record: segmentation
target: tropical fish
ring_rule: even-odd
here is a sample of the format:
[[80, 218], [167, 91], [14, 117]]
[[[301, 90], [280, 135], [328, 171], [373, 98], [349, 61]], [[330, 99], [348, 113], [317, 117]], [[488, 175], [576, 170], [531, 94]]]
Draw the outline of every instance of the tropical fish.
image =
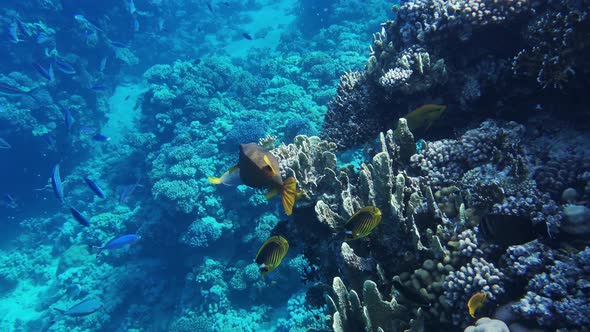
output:
[[33, 91], [31, 90], [27, 91], [8, 84], [0, 82], [0, 94], [5, 95], [14, 96], [25, 95]]
[[272, 236], [264, 242], [258, 251], [256, 257], [255, 261], [259, 268], [260, 274], [263, 276], [277, 268], [281, 263], [282, 259], [286, 256], [289, 248], [289, 244], [285, 238], [281, 236]]
[[8, 32], [10, 39], [11, 42], [16, 44], [17, 43], [21, 41], [18, 36], [18, 29], [17, 24], [18, 23], [14, 22], [10, 24], [8, 28]]
[[128, 7], [130, 14], [134, 14], [136, 12], [136, 8], [133, 0], [128, 0], [127, 3], [128, 3]]
[[93, 140], [101, 142], [106, 142], [110, 140], [110, 137], [104, 135], [99, 133], [98, 133], [92, 136], [92, 138]]
[[107, 61], [108, 59], [108, 57], [105, 57], [101, 59], [99, 67], [99, 71], [102, 72], [105, 70]]
[[115, 47], [116, 48], [128, 48], [128, 45], [124, 43], [115, 41], [110, 41], [111, 46]]
[[475, 318], [475, 314], [483, 305], [486, 299], [486, 295], [487, 294], [479, 292], [481, 293], [476, 293], [468, 300], [467, 305], [469, 313], [469, 315], [473, 318]]
[[242, 182], [240, 178], [240, 171], [238, 167], [234, 166], [229, 170], [225, 172], [222, 176], [218, 178], [214, 177], [209, 177], [208, 180], [210, 183], [217, 184], [223, 184], [229, 186], [233, 186], [237, 185], [242, 184]]
[[212, 13], [214, 12], [211, 2], [207, 1], [206, 4], [210, 12]]
[[107, 90], [108, 89], [105, 85], [97, 84], [98, 85], [94, 85], [90, 86], [90, 89], [96, 92], [103, 92]]
[[46, 69], [39, 63], [34, 61], [33, 66], [34, 68], [38, 73], [49, 81], [53, 81], [55, 77], [54, 78], [54, 73], [52, 65], [50, 64], [48, 68]]
[[365, 237], [370, 234], [373, 229], [381, 222], [382, 218], [382, 214], [380, 210], [376, 207], [372, 206], [367, 206], [356, 212], [346, 223], [344, 227], [345, 231], [345, 241], [354, 240]]
[[15, 198], [11, 195], [7, 193], [3, 195], [3, 202], [6, 207], [13, 209], [17, 208], [18, 204]]
[[62, 204], [64, 200], [62, 181], [61, 183], [59, 164], [56, 164], [53, 169], [51, 180], [53, 190], [56, 197]]
[[407, 114], [404, 117], [407, 121], [408, 128], [412, 131], [416, 129], [427, 127], [425, 129], [427, 130], [439, 119], [446, 109], [445, 105], [430, 104], [426, 104]]
[[76, 71], [74, 67], [70, 64], [64, 60], [61, 59], [57, 57], [54, 60], [55, 65], [58, 70], [66, 74], [67, 74], [71, 75], [76, 73]]
[[77, 222], [84, 226], [88, 227], [90, 224], [87, 218], [83, 216], [80, 212], [73, 207], [70, 207], [70, 211], [72, 215]]
[[48, 148], [53, 149], [54, 149], [56, 145], [56, 141], [55, 140], [50, 134], [46, 133], [41, 136], [41, 137], [46, 144], [47, 144]]
[[247, 33], [243, 33], [242, 35], [245, 39], [250, 40], [252, 40], [253, 39], [251, 35]]
[[134, 32], [138, 32], [140, 28], [140, 24], [138, 19], [135, 16], [133, 19], [133, 28]]
[[64, 122], [68, 131], [69, 132], [73, 123], [73, 118], [69, 109], [67, 108], [63, 108], [64, 118]]
[[28, 37], [32, 36], [30, 31], [24, 22], [23, 22], [17, 17], [15, 19], [17, 26], [20, 31], [21, 32]]
[[36, 38], [36, 42], [39, 44], [43, 44], [54, 41], [56, 37], [48, 35], [45, 33], [39, 33]]
[[91, 134], [96, 132], [98, 128], [86, 126], [81, 126], [80, 128], [80, 132], [86, 134]]
[[94, 246], [94, 247], [99, 249], [99, 250], [96, 256], [98, 258], [101, 253], [105, 250], [112, 250], [124, 248], [126, 249], [136, 242], [141, 239], [141, 236], [136, 234], [129, 234], [125, 235], [109, 240], [104, 246], [100, 247]]
[[[239, 175], [242, 183], [252, 188], [265, 189], [270, 189], [265, 198], [268, 199], [280, 192], [282, 197], [282, 203], [286, 214], [291, 216], [297, 192], [295, 178], [290, 177], [283, 181], [281, 176], [277, 159], [269, 152], [260, 146], [254, 143], [240, 144], [240, 151], [238, 164], [236, 166], [239, 170]], [[222, 183], [221, 179], [211, 177], [209, 181], [215, 184]]]
[[124, 186], [122, 191], [119, 197], [119, 204], [122, 204], [126, 202], [130, 195], [134, 192], [136, 188], [140, 186], [139, 183], [141, 179], [141, 177], [138, 179], [136, 183]]
[[483, 217], [478, 227], [484, 239], [497, 245], [507, 247], [513, 245], [518, 245], [526, 243], [536, 239], [538, 234], [542, 233], [545, 228], [543, 222], [537, 225], [533, 225], [532, 219], [514, 215], [500, 214], [491, 214]]
[[84, 179], [86, 183], [89, 187], [97, 196], [101, 198], [105, 198], [105, 194], [101, 188], [100, 188], [96, 182], [92, 180], [88, 177], [84, 177]]
[[104, 32], [103, 30], [96, 25], [91, 22], [82, 15], [80, 14], [76, 14], [78, 15], [74, 15], [74, 19], [80, 23], [86, 26], [91, 28], [96, 31]]
[[65, 315], [75, 317], [79, 317], [89, 315], [101, 309], [103, 305], [102, 302], [95, 299], [87, 299], [79, 303], [66, 310], [55, 308], [53, 309]]
[[11, 149], [12, 147], [7, 141], [2, 138], [0, 138], [0, 149]]

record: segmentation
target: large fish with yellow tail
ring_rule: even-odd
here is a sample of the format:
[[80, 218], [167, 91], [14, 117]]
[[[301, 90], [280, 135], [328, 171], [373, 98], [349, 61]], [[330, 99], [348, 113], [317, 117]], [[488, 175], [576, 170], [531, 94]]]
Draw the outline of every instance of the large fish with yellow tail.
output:
[[345, 241], [356, 240], [368, 236], [375, 227], [381, 222], [382, 218], [382, 213], [377, 207], [373, 206], [367, 206], [358, 211], [348, 220], [344, 226], [344, 231]]
[[264, 276], [278, 267], [287, 253], [289, 248], [289, 244], [285, 238], [281, 236], [272, 236], [264, 242], [258, 251], [256, 257], [255, 261], [259, 268], [260, 274]]
[[441, 117], [446, 109], [446, 105], [430, 104], [426, 104], [419, 107], [413, 111], [402, 117], [407, 120], [407, 124], [410, 131], [417, 129], [425, 128], [427, 130]]
[[225, 184], [229, 185], [236, 184], [237, 178], [244, 184], [252, 188], [265, 189], [270, 190], [264, 197], [268, 199], [280, 193], [284, 210], [287, 215], [291, 215], [297, 194], [296, 181], [294, 177], [290, 177], [283, 181], [280, 173], [278, 160], [271, 153], [255, 143], [249, 143], [247, 144], [240, 144], [240, 151], [238, 164], [234, 166], [227, 172], [219, 178], [209, 176], [208, 181], [214, 184]]

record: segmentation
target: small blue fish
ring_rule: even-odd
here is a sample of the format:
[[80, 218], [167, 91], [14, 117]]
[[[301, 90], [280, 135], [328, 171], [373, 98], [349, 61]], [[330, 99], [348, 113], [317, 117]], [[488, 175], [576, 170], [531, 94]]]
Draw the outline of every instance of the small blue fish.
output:
[[4, 83], [0, 82], [0, 94], [3, 95], [14, 96], [25, 95], [31, 92], [32, 91], [26, 91], [17, 87]]
[[89, 315], [101, 309], [103, 305], [101, 302], [95, 299], [87, 299], [77, 304], [66, 310], [56, 308], [52, 308], [64, 315], [75, 317], [80, 317]]
[[7, 141], [2, 138], [0, 138], [0, 149], [11, 149], [12, 147]]
[[128, 45], [124, 43], [115, 41], [110, 41], [111, 46], [115, 47], [116, 48], [128, 48]]
[[3, 195], [3, 201], [6, 207], [13, 209], [17, 207], [18, 205], [15, 198], [11, 195], [7, 193]]
[[62, 203], [64, 202], [63, 188], [60, 176], [60, 173], [59, 164], [56, 164], [53, 169], [51, 180], [53, 190], [55, 195], [58, 200]]
[[104, 92], [108, 90], [108, 88], [104, 85], [97, 84], [90, 87], [90, 89], [96, 92]]
[[56, 142], [54, 138], [49, 134], [46, 133], [41, 136], [45, 143], [47, 144], [48, 148], [53, 149], [55, 148]]
[[119, 197], [119, 204], [121, 204], [125, 203], [130, 196], [136, 189], [139, 185], [140, 187], [139, 183], [140, 179], [138, 179], [138, 181], [134, 184], [132, 184], [124, 186], [122, 191]]
[[98, 258], [101, 253], [105, 250], [111, 250], [124, 248], [128, 248], [137, 241], [141, 239], [141, 236], [136, 234], [129, 234], [125, 235], [109, 240], [104, 246], [100, 247], [94, 246], [94, 247], [99, 249], [99, 250], [96, 256]]
[[89, 220], [85, 217], [77, 210], [73, 207], [70, 207], [70, 211], [75, 220], [82, 225], [86, 227], [90, 226]]
[[18, 36], [18, 29], [17, 24], [18, 23], [14, 22], [10, 24], [8, 28], [8, 32], [10, 39], [11, 42], [15, 44], [16, 44], [21, 41]]
[[133, 0], [128, 0], [128, 6], [130, 14], [132, 14], [132, 15], [136, 13], [136, 8]]
[[73, 122], [73, 118], [69, 109], [67, 108], [63, 108], [64, 118], [64, 122], [68, 131], [68, 133], [71, 129]]
[[51, 64], [49, 65], [48, 69], [46, 69], [39, 63], [34, 61], [33, 65], [34, 69], [42, 76], [45, 78], [50, 82], [54, 80], [54, 75], [53, 68]]
[[78, 15], [74, 15], [74, 17], [78, 22], [91, 28], [96, 31], [104, 32], [103, 30], [96, 25], [91, 22], [82, 15], [80, 14], [76, 14]]
[[53, 36], [48, 35], [44, 33], [39, 33], [36, 38], [36, 42], [41, 45], [46, 43], [53, 42], [55, 37]]
[[89, 187], [97, 196], [101, 198], [105, 198], [105, 194], [95, 181], [91, 180], [89, 177], [85, 177], [84, 179], [86, 183]]
[[80, 133], [87, 134], [92, 134], [96, 132], [98, 130], [95, 127], [83, 126], [81, 127], [80, 128]]
[[17, 17], [15, 20], [18, 28], [20, 31], [22, 33], [28, 37], [32, 36], [30, 31], [24, 22], [23, 22]]
[[93, 140], [101, 142], [106, 142], [110, 140], [110, 137], [104, 135], [99, 133], [98, 133], [92, 136], [92, 138]]
[[103, 57], [105, 58], [102, 58], [100, 62], [99, 69], [100, 72], [104, 72], [107, 63], [108, 57]]
[[253, 38], [250, 34], [246, 33], [243, 33], [242, 35], [245, 39], [249, 40], [253, 40]]
[[134, 16], [133, 23], [133, 28], [134, 32], [138, 32], [140, 27], [140, 24], [137, 18], [135, 17]]
[[57, 69], [66, 74], [67, 74], [71, 75], [76, 73], [76, 71], [74, 67], [66, 61], [59, 58], [55, 58], [54, 61], [55, 64]]

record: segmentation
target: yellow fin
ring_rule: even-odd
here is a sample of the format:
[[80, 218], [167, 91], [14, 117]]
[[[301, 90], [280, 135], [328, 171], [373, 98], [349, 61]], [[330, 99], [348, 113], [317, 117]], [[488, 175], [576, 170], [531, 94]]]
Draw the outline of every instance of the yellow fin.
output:
[[222, 178], [214, 177], [208, 177], [208, 181], [213, 184], [216, 184], [217, 185], [222, 183]]
[[270, 189], [268, 193], [265, 195], [265, 199], [267, 199], [267, 200], [273, 197], [278, 193], [278, 189], [274, 188], [272, 189]]
[[282, 189], [282, 201], [285, 212], [289, 217], [292, 213], [293, 209], [296, 199], [297, 191], [297, 186], [296, 181], [294, 177], [290, 177], [284, 181]]
[[273, 166], [270, 160], [270, 159], [266, 153], [263, 158], [264, 161], [268, 166], [271, 169], [272, 173], [273, 176], [277, 174], [279, 172]]
[[230, 170], [228, 170], [227, 174], [231, 174], [238, 170], [239, 170], [239, 166], [238, 165], [234, 165], [231, 169], [230, 167]]

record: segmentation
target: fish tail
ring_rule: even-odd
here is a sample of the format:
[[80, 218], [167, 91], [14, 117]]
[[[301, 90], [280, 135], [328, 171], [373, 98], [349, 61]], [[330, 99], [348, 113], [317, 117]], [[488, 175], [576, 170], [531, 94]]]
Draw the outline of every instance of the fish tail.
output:
[[66, 310], [61, 309], [54, 307], [52, 308], [57, 311], [58, 311], [58, 312], [63, 314]]
[[213, 184], [217, 185], [222, 183], [222, 178], [214, 177], [208, 177], [208, 181]]
[[288, 216], [292, 214], [293, 208], [295, 203], [297, 192], [297, 185], [295, 177], [290, 177], [284, 181], [282, 189], [282, 201], [285, 212]]
[[96, 246], [90, 246], [94, 249], [99, 249], [99, 250], [96, 255], [95, 258], [98, 258], [103, 251], [104, 249], [104, 247]]

